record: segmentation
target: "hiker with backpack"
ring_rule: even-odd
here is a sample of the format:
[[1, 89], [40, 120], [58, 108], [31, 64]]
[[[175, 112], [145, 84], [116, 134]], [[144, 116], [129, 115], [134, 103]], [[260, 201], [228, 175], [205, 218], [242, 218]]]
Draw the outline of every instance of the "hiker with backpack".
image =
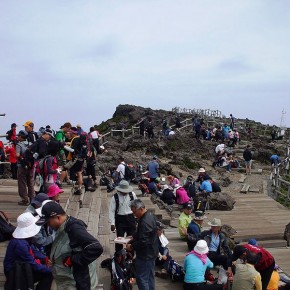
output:
[[50, 201], [41, 206], [39, 212], [41, 219], [36, 223], [42, 225], [46, 223], [50, 227], [56, 231], [56, 237], [52, 245], [50, 257], [52, 258], [51, 264], [54, 281], [56, 282], [57, 289], [62, 289], [91, 290], [96, 289], [97, 281], [96, 260], [103, 252], [103, 248], [99, 241], [87, 231], [87, 225], [81, 220], [75, 218], [67, 214], [61, 206], [56, 202]]
[[30, 150], [31, 152], [35, 154], [34, 157], [36, 159], [40, 159], [44, 158], [47, 154], [47, 150], [48, 144], [53, 137], [54, 139], [53, 131], [50, 129], [45, 129], [42, 133], [42, 135], [31, 145]]
[[17, 203], [20, 205], [27, 206], [29, 205], [31, 200], [35, 196], [34, 185], [34, 159], [30, 160], [26, 159], [25, 154], [30, 144], [27, 140], [28, 135], [25, 131], [21, 130], [18, 134], [18, 142], [16, 146], [17, 167], [18, 167], [17, 173], [18, 191], [21, 201]]
[[119, 163], [114, 173], [114, 184], [117, 186], [120, 182], [123, 178], [124, 180], [125, 174], [125, 168], [126, 164], [123, 157], [121, 155], [118, 159], [118, 163]]
[[[128, 236], [133, 236], [136, 230], [136, 222], [132, 211], [130, 206], [132, 201], [136, 199], [136, 195], [133, 191], [133, 187], [129, 185], [128, 181], [122, 179], [118, 186], [115, 188], [117, 192], [113, 195], [110, 202], [109, 211], [109, 220], [111, 227], [111, 231], [113, 232], [116, 230], [117, 237], [121, 237]], [[122, 249], [122, 245], [116, 243], [115, 247], [116, 251]]]
[[26, 212], [18, 216], [17, 221], [17, 227], [13, 233], [13, 237], [8, 244], [4, 260], [4, 271], [6, 278], [5, 289], [9, 290], [18, 289], [34, 289], [34, 283], [38, 283], [35, 289], [40, 290], [51, 290], [52, 276], [49, 259], [34, 247], [31, 245], [32, 238], [39, 233], [41, 227], [35, 224], [39, 219], [39, 217], [34, 217], [30, 212]]
[[79, 137], [78, 133], [77, 128], [71, 127], [68, 132], [70, 133], [72, 138], [70, 147], [72, 152], [69, 152], [67, 159], [69, 161], [65, 166], [68, 170], [70, 167], [70, 178], [73, 182], [77, 182], [77, 188], [74, 194], [79, 195], [82, 193], [83, 177], [82, 175], [84, 163], [91, 154], [91, 150], [87, 133], [83, 132]]
[[36, 172], [40, 174], [43, 180], [43, 192], [47, 193], [49, 188], [51, 184], [56, 184], [60, 175], [62, 170], [61, 167], [59, 167], [57, 159], [57, 155], [60, 150], [60, 143], [57, 141], [52, 141], [48, 143], [47, 150], [47, 155], [42, 159], [36, 161]]
[[35, 132], [34, 131], [34, 123], [31, 121], [26, 121], [24, 125], [23, 125], [25, 130], [27, 133], [27, 141], [31, 143], [37, 142], [35, 141], [39, 138], [37, 133]]
[[[65, 179], [65, 178], [69, 179], [68, 177], [68, 173], [64, 166], [66, 163], [67, 162], [66, 157], [66, 153], [63, 147], [58, 151], [57, 158], [58, 166], [62, 166], [63, 168], [63, 169], [60, 175], [58, 183], [59, 187], [62, 187], [62, 183]], [[70, 129], [72, 126], [70, 122], [67, 122], [62, 125], [60, 129], [55, 135], [55, 140], [64, 143], [62, 144], [66, 144], [67, 138], [66, 137], [67, 133]]]
[[134, 215], [138, 219], [138, 223], [136, 232], [133, 236], [133, 238], [126, 246], [126, 250], [132, 253], [135, 251], [136, 255], [135, 263], [136, 267], [136, 280], [139, 290], [155, 290], [155, 278], [154, 274], [155, 266], [155, 260], [158, 255], [158, 241], [156, 220], [152, 212], [146, 209], [144, 203], [140, 199], [136, 199], [131, 202], [131, 209]]

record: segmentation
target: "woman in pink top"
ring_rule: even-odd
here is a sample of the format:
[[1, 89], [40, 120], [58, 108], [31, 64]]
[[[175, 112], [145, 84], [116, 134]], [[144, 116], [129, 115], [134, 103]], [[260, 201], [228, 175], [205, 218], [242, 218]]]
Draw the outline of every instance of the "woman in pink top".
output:
[[176, 197], [176, 203], [180, 205], [183, 205], [189, 202], [190, 199], [188, 195], [186, 190], [182, 187], [178, 185], [176, 185], [175, 189], [174, 189]]
[[169, 187], [170, 185], [173, 189], [176, 185], [180, 185], [180, 182], [177, 177], [173, 176], [174, 175], [169, 175], [167, 178], [169, 183]]

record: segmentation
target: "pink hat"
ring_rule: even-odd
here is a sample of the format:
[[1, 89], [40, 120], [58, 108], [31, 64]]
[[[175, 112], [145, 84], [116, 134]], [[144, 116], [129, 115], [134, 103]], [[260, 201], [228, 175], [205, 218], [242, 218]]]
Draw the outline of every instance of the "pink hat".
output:
[[48, 197], [52, 197], [56, 196], [56, 195], [64, 192], [63, 190], [59, 188], [56, 184], [53, 184], [48, 187], [48, 191], [47, 193]]

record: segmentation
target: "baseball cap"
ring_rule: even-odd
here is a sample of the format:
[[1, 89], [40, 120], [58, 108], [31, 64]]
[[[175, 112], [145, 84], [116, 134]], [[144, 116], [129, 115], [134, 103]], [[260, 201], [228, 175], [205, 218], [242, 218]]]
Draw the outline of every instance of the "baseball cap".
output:
[[24, 138], [27, 138], [28, 135], [26, 131], [22, 130], [21, 129], [17, 135], [18, 136], [20, 136]]
[[44, 130], [43, 134], [47, 134], [51, 136], [52, 137], [54, 137], [53, 131], [50, 129], [45, 129], [45, 132]]
[[31, 121], [26, 121], [24, 125], [22, 126], [26, 127], [30, 126], [28, 127], [34, 127], [34, 123]]
[[193, 210], [193, 205], [191, 203], [187, 203], [182, 207], [185, 209], [189, 209]]
[[43, 202], [44, 201], [49, 199], [48, 195], [44, 193], [38, 193], [31, 201], [31, 205], [32, 205], [36, 208], [42, 207], [41, 206]]
[[59, 215], [65, 214], [65, 212], [63, 208], [62, 208], [60, 204], [54, 201], [48, 201], [50, 202], [43, 203], [43, 204], [40, 210], [37, 211], [41, 218], [39, 220], [36, 224], [38, 225], [42, 225], [46, 223], [50, 217], [53, 217]]

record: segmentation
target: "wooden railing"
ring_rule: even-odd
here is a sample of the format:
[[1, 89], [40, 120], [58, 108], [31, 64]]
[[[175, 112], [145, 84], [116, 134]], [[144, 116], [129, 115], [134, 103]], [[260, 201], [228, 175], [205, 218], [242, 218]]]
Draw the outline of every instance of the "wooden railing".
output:
[[[289, 174], [290, 164], [290, 146], [289, 142], [286, 146], [285, 154], [286, 156], [284, 160], [283, 160], [279, 163], [275, 165], [272, 165], [272, 171], [270, 177], [272, 181], [272, 185], [274, 186], [274, 193], [278, 196], [276, 197], [282, 196], [285, 200], [285, 206], [290, 200], [290, 182], [287, 181], [282, 178], [283, 175]], [[287, 193], [284, 192], [286, 191], [282, 191], [282, 188], [287, 188]]]

